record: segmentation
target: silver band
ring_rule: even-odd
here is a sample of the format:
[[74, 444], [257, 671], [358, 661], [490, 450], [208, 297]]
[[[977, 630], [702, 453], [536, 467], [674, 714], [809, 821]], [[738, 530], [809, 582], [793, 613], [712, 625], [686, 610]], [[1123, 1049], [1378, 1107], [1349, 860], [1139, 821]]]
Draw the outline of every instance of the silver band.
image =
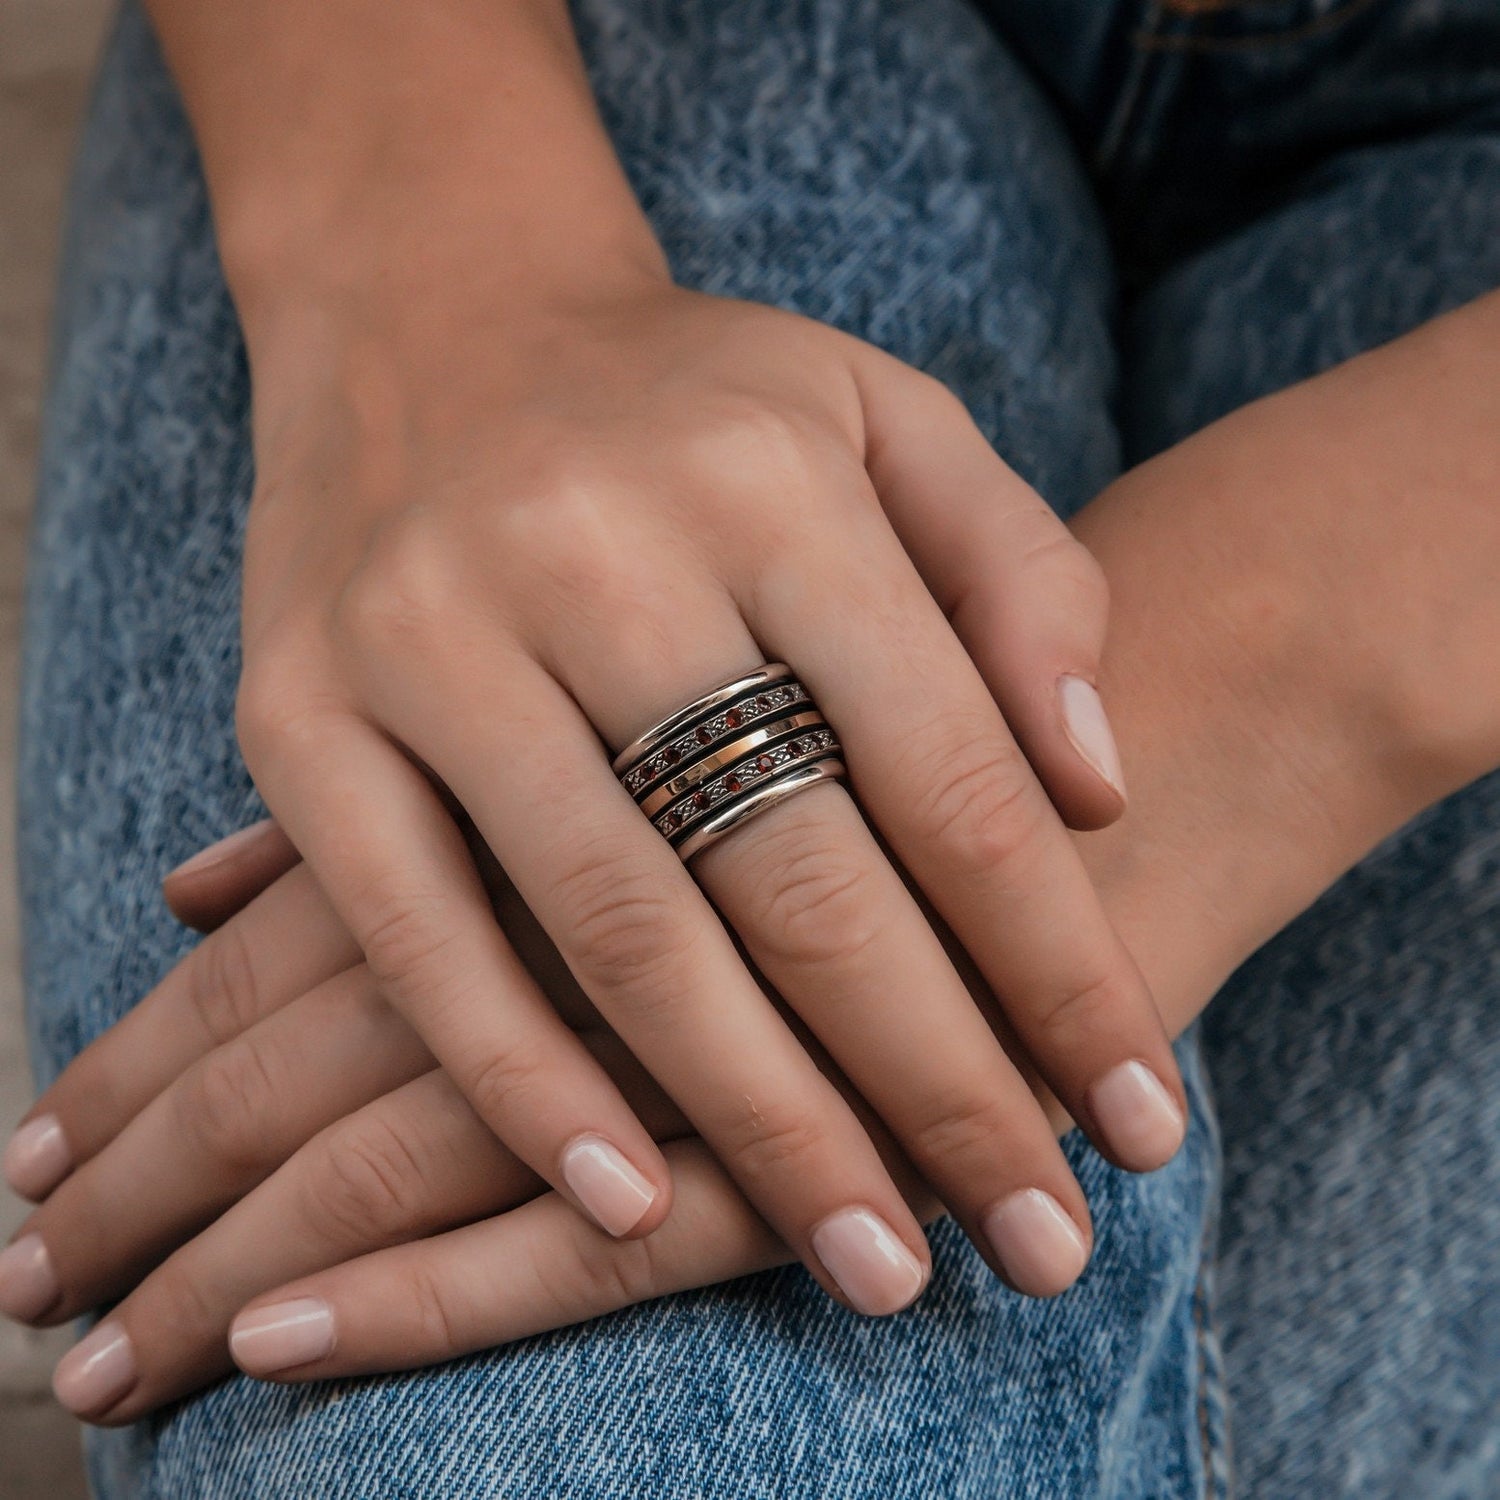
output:
[[646, 730], [621, 751], [612, 764], [617, 775], [651, 821], [685, 861], [747, 819], [818, 781], [843, 778], [847, 774], [839, 741], [805, 689], [784, 664], [773, 663], [720, 685]]

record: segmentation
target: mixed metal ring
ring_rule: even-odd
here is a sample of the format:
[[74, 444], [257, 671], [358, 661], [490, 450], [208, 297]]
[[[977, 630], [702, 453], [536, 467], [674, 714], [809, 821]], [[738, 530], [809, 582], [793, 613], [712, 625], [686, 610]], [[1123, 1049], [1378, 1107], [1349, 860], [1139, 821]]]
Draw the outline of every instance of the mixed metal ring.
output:
[[770, 664], [716, 687], [644, 732], [617, 755], [612, 766], [626, 790], [685, 861], [749, 818], [816, 782], [846, 777], [840, 742], [808, 693], [785, 664]]

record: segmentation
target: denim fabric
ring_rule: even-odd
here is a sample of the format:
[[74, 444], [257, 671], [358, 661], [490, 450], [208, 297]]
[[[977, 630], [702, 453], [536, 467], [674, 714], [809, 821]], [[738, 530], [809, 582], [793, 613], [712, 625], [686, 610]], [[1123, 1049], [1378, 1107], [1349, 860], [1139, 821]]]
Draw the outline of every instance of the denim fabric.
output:
[[[97, 1492], [115, 1497], [927, 1497], [1219, 1497], [1240, 1496], [1483, 1497], [1500, 1492], [1500, 1104], [1489, 1084], [1500, 1063], [1500, 779], [1492, 777], [1395, 837], [1240, 971], [1178, 1048], [1193, 1108], [1187, 1147], [1165, 1171], [1140, 1180], [1107, 1167], [1075, 1133], [1066, 1146], [1095, 1211], [1098, 1251], [1080, 1284], [1052, 1303], [1029, 1303], [999, 1286], [947, 1222], [934, 1230], [935, 1284], [914, 1310], [881, 1324], [843, 1314], [795, 1268], [663, 1302], [426, 1372], [289, 1390], [233, 1380], [129, 1431], [90, 1437]], [[574, 9], [606, 121], [682, 281], [785, 305], [869, 338], [954, 385], [998, 448], [1066, 514], [1119, 469], [1247, 400], [1328, 366], [1500, 281], [1500, 8], [1490, 0], [1154, 0], [739, 0], [578, 0]], [[141, 15], [128, 5], [109, 51], [77, 171], [28, 591], [22, 709], [21, 862], [26, 977], [36, 1069], [43, 1081], [124, 1011], [193, 941], [160, 906], [162, 870], [263, 811], [233, 743], [239, 552], [251, 479], [245, 362], [186, 125]]]

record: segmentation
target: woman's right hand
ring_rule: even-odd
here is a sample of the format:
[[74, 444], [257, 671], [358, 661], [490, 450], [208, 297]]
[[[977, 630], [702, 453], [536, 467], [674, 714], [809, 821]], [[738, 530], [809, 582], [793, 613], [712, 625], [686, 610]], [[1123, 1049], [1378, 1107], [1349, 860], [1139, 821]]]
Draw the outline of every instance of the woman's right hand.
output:
[[[947, 390], [861, 342], [791, 314], [680, 289], [609, 143], [561, 0], [446, 0], [411, 8], [358, 0], [146, 0], [188, 110], [213, 203], [218, 250], [249, 350], [256, 483], [246, 537], [238, 733], [249, 770], [388, 997], [500, 1139], [569, 1201], [616, 1234], [648, 1236], [669, 1212], [670, 1177], [651, 1136], [527, 974], [495, 923], [449, 806], [469, 815], [589, 998], [826, 1289], [869, 1313], [891, 1311], [918, 1293], [929, 1266], [925, 1242], [864, 1129], [761, 989], [762, 975], [825, 1046], [990, 1258], [1016, 1192], [1047, 1192], [1087, 1242], [1087, 1207], [1031, 1094], [986, 1025], [882, 839], [999, 994], [1016, 1032], [1065, 1104], [1114, 1162], [1141, 1170], [1162, 1164], [1182, 1138], [1182, 1087], [1145, 983], [1108, 923], [1047, 793], [1080, 825], [1107, 822], [1122, 806], [1109, 733], [1092, 687], [1107, 609], [1099, 572], [1037, 496], [999, 461]], [[613, 777], [607, 752], [709, 687], [769, 659], [788, 659], [839, 733], [861, 808], [828, 782], [765, 812], [684, 867]]]
[[[1070, 742], [1063, 709], [1096, 673], [1106, 606], [1099, 570], [1039, 497], [998, 459], [947, 389], [858, 340], [785, 312], [693, 293], [655, 276], [525, 309], [467, 279], [457, 300], [427, 263], [410, 286], [346, 290], [301, 321], [285, 309], [251, 337], [257, 484], [247, 530], [238, 732], [255, 783], [352, 934], [378, 984], [500, 1140], [612, 1234], [649, 1234], [668, 1213], [669, 1173], [647, 1130], [543, 996], [498, 929], [443, 795], [462, 806], [596, 1008], [827, 1289], [868, 1314], [895, 1311], [927, 1277], [926, 1242], [863, 1128], [767, 998], [732, 938], [823, 1045], [997, 1269], [1007, 1205], [1018, 1192], [1046, 1192], [1088, 1239], [1088, 1211], [1044, 1116], [984, 1020], [885, 842], [997, 996], [1023, 1048], [1104, 1155], [1130, 1170], [1160, 1167], [1183, 1136], [1182, 1090], [1160, 1018], [1027, 757], [1081, 822], [1107, 820], [1121, 800]], [[684, 866], [616, 781], [607, 754], [674, 708], [768, 658], [788, 660], [841, 736], [855, 796], [824, 783], [758, 816]]]

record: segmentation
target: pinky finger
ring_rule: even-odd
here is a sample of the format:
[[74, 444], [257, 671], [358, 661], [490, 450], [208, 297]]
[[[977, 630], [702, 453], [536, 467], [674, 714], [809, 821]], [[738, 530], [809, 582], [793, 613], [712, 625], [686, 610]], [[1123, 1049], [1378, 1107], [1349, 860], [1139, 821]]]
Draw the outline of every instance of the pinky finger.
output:
[[243, 1308], [230, 1329], [230, 1353], [245, 1374], [281, 1381], [301, 1381], [419, 1367], [584, 1321], [643, 1301], [731, 1279], [796, 1259], [756, 1214], [701, 1141], [685, 1140], [664, 1147], [676, 1187], [673, 1211], [659, 1229], [643, 1239], [619, 1241], [594, 1228], [553, 1192], [504, 1214], [425, 1240], [384, 1249], [268, 1292]]

